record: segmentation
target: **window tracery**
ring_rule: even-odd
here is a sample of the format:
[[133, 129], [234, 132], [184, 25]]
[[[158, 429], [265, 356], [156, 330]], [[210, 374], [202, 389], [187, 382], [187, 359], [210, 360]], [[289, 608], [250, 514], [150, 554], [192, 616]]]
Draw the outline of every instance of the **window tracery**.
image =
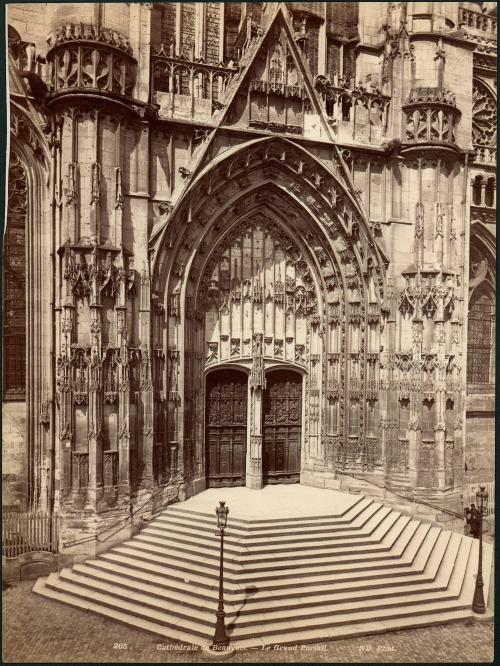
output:
[[[467, 378], [468, 384], [488, 384], [492, 382], [492, 359], [494, 352], [494, 336], [495, 308], [493, 295], [487, 287], [483, 287], [477, 293], [473, 295], [469, 310], [468, 333]], [[476, 264], [471, 260], [471, 272], [474, 272]], [[480, 270], [480, 265], [476, 270]]]
[[473, 135], [473, 142], [475, 146], [486, 147], [494, 147], [496, 144], [496, 102], [489, 90], [483, 83], [476, 79], [473, 85], [472, 131]]
[[4, 397], [23, 397], [26, 389], [26, 233], [25, 229], [27, 212], [27, 184], [26, 173], [20, 159], [15, 153], [11, 153], [9, 165], [7, 215], [6, 230], [4, 240], [4, 285], [3, 334], [4, 338], [3, 377]]

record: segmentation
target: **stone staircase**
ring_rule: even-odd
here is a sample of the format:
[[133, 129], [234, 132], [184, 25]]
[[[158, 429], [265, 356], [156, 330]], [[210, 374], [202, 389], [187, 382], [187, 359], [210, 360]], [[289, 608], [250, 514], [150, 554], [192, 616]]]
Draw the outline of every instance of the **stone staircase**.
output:
[[[247, 520], [230, 517], [225, 540], [225, 598], [226, 622], [233, 646], [246, 647], [325, 640], [459, 620], [473, 615], [471, 609], [478, 555], [478, 541], [413, 519], [362, 495], [352, 496], [351, 506], [337, 515]], [[219, 544], [212, 507], [208, 502], [206, 512], [190, 509], [189, 502], [170, 506], [135, 537], [89, 561], [38, 580], [33, 589], [36, 593], [149, 631], [167, 639], [207, 646], [212, 641], [217, 601]], [[485, 544], [483, 558], [484, 594], [487, 601], [493, 554], [491, 545]]]

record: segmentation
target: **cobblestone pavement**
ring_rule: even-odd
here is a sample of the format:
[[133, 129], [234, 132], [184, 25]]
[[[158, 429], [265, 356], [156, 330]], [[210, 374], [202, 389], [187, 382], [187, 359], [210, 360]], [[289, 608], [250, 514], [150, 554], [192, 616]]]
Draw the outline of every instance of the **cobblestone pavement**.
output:
[[[97, 616], [38, 596], [31, 592], [32, 582], [25, 581], [8, 588], [3, 594], [3, 660], [7, 663], [73, 663], [78, 662], [123, 663], [215, 663], [198, 648], [168, 642], [155, 636]], [[487, 663], [493, 661], [493, 621], [468, 620], [461, 623], [387, 633], [370, 637], [345, 639], [322, 644], [299, 646], [295, 649], [241, 651], [228, 658], [225, 663], [277, 663], [282, 662], [321, 663], [413, 663], [458, 662]]]

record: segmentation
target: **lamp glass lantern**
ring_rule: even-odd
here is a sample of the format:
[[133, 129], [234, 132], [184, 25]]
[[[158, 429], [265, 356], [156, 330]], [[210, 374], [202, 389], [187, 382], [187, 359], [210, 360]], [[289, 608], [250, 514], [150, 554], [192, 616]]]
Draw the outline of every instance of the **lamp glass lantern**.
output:
[[227, 525], [227, 519], [229, 511], [229, 508], [225, 506], [225, 501], [219, 501], [219, 505], [216, 509], [217, 521], [217, 525], [220, 530], [224, 530]]
[[483, 515], [487, 514], [488, 504], [488, 494], [486, 490], [485, 491], [485, 486], [480, 486], [476, 494], [476, 506], [479, 510], [482, 506], [482, 513]]

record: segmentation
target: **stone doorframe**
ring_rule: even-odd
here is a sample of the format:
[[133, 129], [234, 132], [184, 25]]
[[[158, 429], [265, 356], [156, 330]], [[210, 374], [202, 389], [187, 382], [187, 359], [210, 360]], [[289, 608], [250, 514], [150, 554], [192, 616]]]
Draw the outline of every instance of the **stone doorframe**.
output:
[[[204, 374], [204, 400], [203, 423], [203, 438], [205, 450], [205, 466], [206, 464], [206, 433], [205, 429], [206, 391], [206, 380], [209, 373], [222, 369], [242, 371], [248, 374], [249, 379], [248, 383], [247, 436], [246, 461], [246, 487], [252, 489], [263, 489], [263, 481], [262, 449], [263, 441], [263, 396], [265, 388], [265, 383], [252, 387], [251, 376], [251, 359], [247, 362], [224, 364], [210, 367]], [[305, 416], [306, 384], [304, 380], [308, 373], [306, 369], [291, 363], [279, 363], [264, 359], [264, 377], [271, 371], [282, 369], [292, 370], [302, 377], [301, 421], [301, 438], [300, 442], [301, 460], [301, 475], [303, 470], [305, 446]]]

